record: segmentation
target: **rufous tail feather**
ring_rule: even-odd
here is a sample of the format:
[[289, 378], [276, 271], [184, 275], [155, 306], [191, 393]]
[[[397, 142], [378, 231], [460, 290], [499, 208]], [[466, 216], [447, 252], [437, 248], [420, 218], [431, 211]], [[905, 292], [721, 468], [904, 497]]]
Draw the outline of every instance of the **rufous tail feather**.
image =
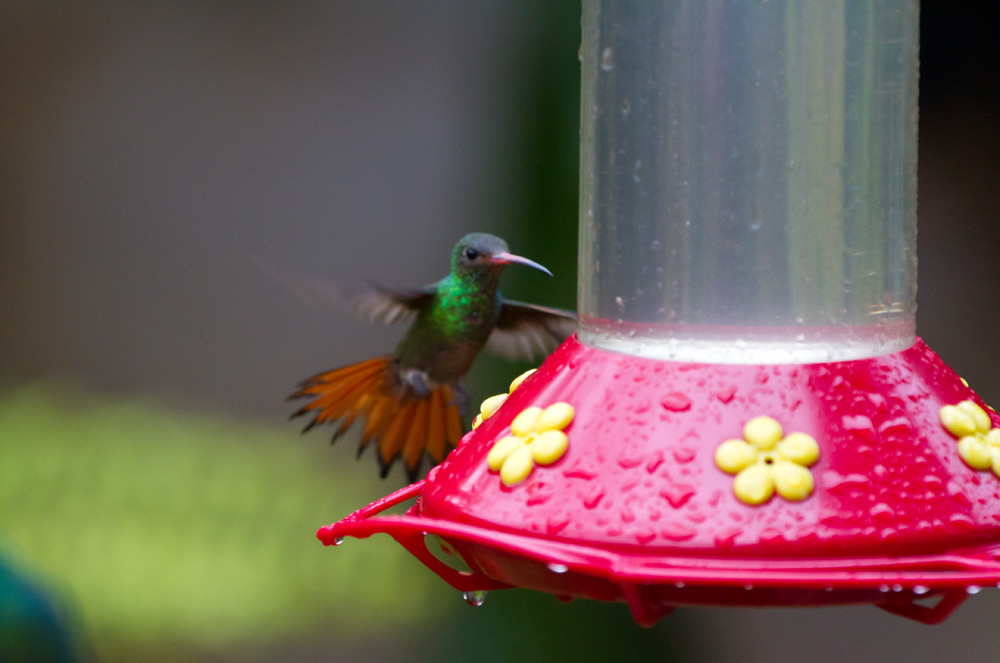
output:
[[409, 478], [412, 482], [418, 476], [425, 450], [437, 464], [443, 460], [447, 448], [456, 446], [462, 434], [462, 423], [452, 388], [444, 384], [432, 390], [427, 397], [421, 398], [403, 385], [398, 376], [394, 356], [386, 355], [318, 374], [302, 382], [288, 400], [310, 398], [309, 402], [293, 414], [291, 418], [312, 414], [312, 419], [304, 426], [303, 433], [318, 424], [334, 423], [339, 424], [333, 435], [332, 442], [347, 431], [358, 417], [364, 422], [359, 448], [359, 454], [375, 440], [381, 477], [386, 477], [395, 459], [402, 457]]

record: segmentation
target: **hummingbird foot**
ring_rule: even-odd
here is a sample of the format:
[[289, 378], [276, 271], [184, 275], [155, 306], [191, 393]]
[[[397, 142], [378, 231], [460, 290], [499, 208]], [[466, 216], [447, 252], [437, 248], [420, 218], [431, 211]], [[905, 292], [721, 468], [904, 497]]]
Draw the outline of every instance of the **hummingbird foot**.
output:
[[433, 389], [428, 386], [429, 378], [426, 372], [415, 369], [408, 369], [400, 372], [400, 378], [406, 389], [409, 394], [419, 399], [424, 400], [429, 398]]

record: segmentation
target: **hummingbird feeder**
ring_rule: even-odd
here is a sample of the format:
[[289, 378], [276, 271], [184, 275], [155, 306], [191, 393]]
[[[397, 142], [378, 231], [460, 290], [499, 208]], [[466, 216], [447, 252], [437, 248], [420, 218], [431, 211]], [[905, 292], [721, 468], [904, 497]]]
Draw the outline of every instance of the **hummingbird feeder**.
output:
[[[486, 590], [520, 586], [564, 597], [626, 602], [637, 622], [650, 625], [677, 606], [811, 606], [867, 603], [928, 624], [943, 620], [978, 588], [1000, 582], [1000, 417], [915, 334], [918, 3], [914, 0], [875, 3], [584, 0], [583, 9], [579, 295], [579, 330], [505, 398], [489, 399], [473, 431], [425, 478], [318, 532], [323, 543], [386, 532], [472, 601]], [[469, 567], [461, 572], [428, 551], [427, 534]], [[404, 515], [378, 514], [416, 497]]]

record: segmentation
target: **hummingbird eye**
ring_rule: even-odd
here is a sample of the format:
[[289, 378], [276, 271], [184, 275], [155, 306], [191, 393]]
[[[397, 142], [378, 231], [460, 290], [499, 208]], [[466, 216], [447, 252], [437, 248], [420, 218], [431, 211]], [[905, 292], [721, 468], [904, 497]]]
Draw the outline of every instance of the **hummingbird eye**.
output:
[[472, 248], [467, 248], [465, 251], [465, 256], [468, 260], [472, 261], [479, 257], [479, 253], [476, 249]]

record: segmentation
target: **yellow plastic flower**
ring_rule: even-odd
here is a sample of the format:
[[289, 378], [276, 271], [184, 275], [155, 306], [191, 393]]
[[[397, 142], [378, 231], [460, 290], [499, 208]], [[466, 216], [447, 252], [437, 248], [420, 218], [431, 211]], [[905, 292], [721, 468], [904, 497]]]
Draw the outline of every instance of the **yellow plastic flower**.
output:
[[958, 438], [958, 451], [963, 461], [971, 467], [978, 470], [991, 469], [1000, 478], [1000, 428], [992, 427], [992, 421], [984, 409], [971, 400], [964, 400], [955, 405], [946, 405], [940, 409], [940, 419], [943, 426], [953, 435]]
[[481, 424], [484, 421], [494, 414], [505, 401], [510, 393], [511, 395], [521, 384], [526, 379], [538, 369], [530, 369], [513, 380], [509, 387], [508, 394], [499, 394], [486, 399], [481, 405], [481, 411], [473, 420], [471, 426], [473, 430], [477, 429]]
[[[563, 431], [572, 421], [575, 414], [574, 407], [561, 401], [544, 409], [533, 406], [526, 408], [511, 423], [511, 434], [495, 442], [488, 455], [487, 461], [491, 470], [500, 472], [503, 483], [509, 486], [515, 485], [530, 474], [535, 464], [550, 465], [562, 457], [568, 446], [568, 438]], [[472, 422], [473, 431], [498, 411], [507, 399], [536, 369], [531, 369], [511, 381], [508, 394], [499, 394], [486, 399], [481, 405], [480, 412]]]
[[486, 459], [491, 471], [499, 471], [501, 480], [506, 486], [513, 486], [527, 477], [532, 471], [536, 463], [543, 466], [553, 464], [563, 456], [568, 447], [568, 437], [564, 431], [576, 415], [573, 406], [564, 402], [557, 402], [544, 409], [536, 406], [527, 407], [511, 422], [511, 434], [495, 442]]
[[758, 505], [768, 501], [775, 492], [790, 501], [801, 501], [810, 495], [814, 487], [814, 480], [808, 467], [815, 463], [819, 456], [819, 445], [813, 437], [805, 433], [797, 432], [785, 436], [780, 423], [771, 417], [761, 416], [752, 419], [745, 424], [742, 439], [731, 439], [722, 443], [716, 450], [715, 462], [722, 471], [736, 475], [734, 481], [734, 493], [739, 500], [747, 504]]

